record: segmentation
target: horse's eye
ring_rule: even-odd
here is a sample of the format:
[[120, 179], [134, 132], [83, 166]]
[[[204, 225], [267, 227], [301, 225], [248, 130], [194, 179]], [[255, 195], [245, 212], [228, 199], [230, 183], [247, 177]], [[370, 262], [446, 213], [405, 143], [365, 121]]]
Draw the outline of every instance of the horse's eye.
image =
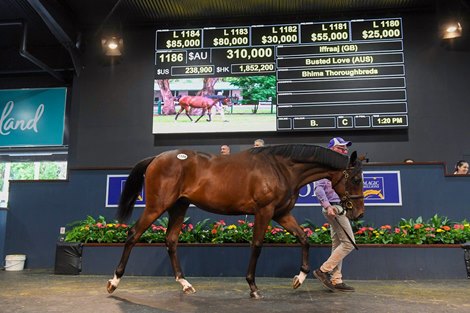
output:
[[354, 183], [357, 184], [361, 183], [362, 182], [362, 178], [360, 177], [354, 177], [353, 180]]

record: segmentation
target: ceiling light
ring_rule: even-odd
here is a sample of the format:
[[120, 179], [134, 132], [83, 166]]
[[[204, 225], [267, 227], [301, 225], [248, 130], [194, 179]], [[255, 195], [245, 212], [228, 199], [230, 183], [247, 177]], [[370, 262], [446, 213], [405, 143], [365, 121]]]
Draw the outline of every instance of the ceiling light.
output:
[[462, 27], [460, 23], [458, 22], [453, 22], [446, 24], [444, 27], [443, 26], [444, 30], [442, 34], [442, 38], [444, 39], [448, 39], [457, 38], [462, 36]]
[[123, 39], [117, 36], [109, 36], [111, 37], [103, 38], [101, 41], [103, 52], [106, 56], [121, 56], [123, 52]]

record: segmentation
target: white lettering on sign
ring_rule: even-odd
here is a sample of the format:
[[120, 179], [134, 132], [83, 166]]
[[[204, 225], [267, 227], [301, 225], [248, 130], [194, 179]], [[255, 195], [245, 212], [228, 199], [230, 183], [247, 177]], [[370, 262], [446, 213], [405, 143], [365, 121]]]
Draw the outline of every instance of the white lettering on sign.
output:
[[32, 130], [37, 133], [38, 131], [37, 125], [43, 114], [44, 110], [44, 104], [40, 104], [37, 109], [35, 115], [32, 119], [16, 119], [13, 117], [9, 117], [14, 108], [14, 101], [8, 101], [4, 109], [0, 118], [0, 135], [9, 135], [12, 130], [22, 130], [20, 131]]

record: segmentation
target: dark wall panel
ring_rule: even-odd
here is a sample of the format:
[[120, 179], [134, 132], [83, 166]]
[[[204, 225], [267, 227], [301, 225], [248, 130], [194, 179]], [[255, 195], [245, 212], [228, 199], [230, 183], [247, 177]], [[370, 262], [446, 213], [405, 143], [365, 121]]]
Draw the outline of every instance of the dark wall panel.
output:
[[70, 163], [72, 167], [89, 167], [130, 166], [140, 159], [169, 149], [183, 147], [218, 153], [219, 144], [227, 143], [232, 145], [232, 151], [237, 152], [250, 146], [255, 138], [263, 137], [268, 144], [277, 143], [300, 142], [324, 144], [333, 136], [340, 135], [352, 140], [355, 148], [367, 154], [373, 162], [397, 162], [409, 157], [419, 161], [446, 161], [450, 169], [457, 160], [470, 153], [470, 141], [456, 139], [470, 132], [470, 125], [467, 121], [468, 111], [467, 83], [470, 79], [470, 59], [468, 49], [450, 49], [438, 39], [438, 22], [434, 13], [412, 14], [399, 15], [403, 17], [407, 90], [410, 127], [408, 131], [392, 130], [329, 132], [308, 132], [292, 134], [257, 133], [229, 134], [183, 134], [168, 136], [152, 136], [152, 122], [154, 29], [129, 31], [125, 33], [125, 54], [120, 63], [113, 66], [105, 65], [98, 46], [90, 44], [85, 55], [85, 67], [74, 85], [74, 96], [72, 106], [71, 150]]

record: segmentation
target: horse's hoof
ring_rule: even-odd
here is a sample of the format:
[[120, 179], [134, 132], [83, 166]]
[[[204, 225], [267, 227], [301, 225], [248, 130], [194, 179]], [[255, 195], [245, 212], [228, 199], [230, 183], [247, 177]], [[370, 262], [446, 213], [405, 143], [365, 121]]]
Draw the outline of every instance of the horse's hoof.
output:
[[250, 292], [250, 297], [253, 299], [262, 299], [263, 297], [260, 293], [259, 291], [253, 291], [255, 292]]
[[299, 288], [302, 284], [300, 280], [298, 275], [294, 276], [292, 283], [293, 290], [294, 289], [295, 289]]
[[109, 294], [110, 292], [110, 294], [114, 292], [115, 291], [117, 287], [113, 285], [112, 285], [111, 281], [108, 281], [107, 286], [107, 290]]
[[183, 288], [183, 292], [186, 294], [192, 294], [196, 292], [196, 291], [192, 286], [188, 286]]

